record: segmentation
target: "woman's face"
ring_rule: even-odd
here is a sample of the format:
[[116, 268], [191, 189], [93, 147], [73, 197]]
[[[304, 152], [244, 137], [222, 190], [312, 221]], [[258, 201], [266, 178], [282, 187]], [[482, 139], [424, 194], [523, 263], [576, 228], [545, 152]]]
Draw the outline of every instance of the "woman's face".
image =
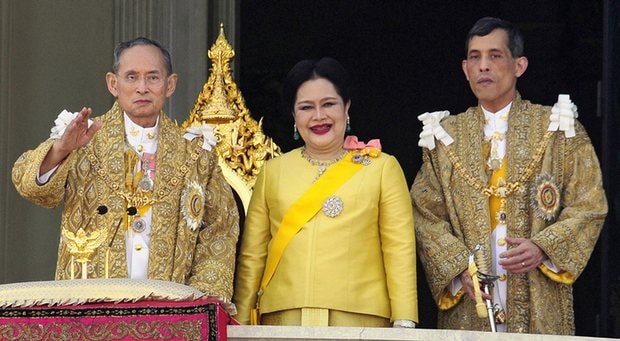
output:
[[329, 80], [322, 78], [305, 81], [298, 89], [296, 99], [294, 105], [294, 116], [296, 127], [305, 143], [306, 150], [311, 156], [329, 158], [339, 153], [343, 144], [350, 102], [344, 103], [334, 86]]

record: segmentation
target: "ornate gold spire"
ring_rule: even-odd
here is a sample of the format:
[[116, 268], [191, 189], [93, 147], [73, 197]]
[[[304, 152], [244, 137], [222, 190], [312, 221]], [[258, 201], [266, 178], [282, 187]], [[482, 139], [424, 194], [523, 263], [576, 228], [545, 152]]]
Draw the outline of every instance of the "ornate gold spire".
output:
[[220, 24], [220, 33], [215, 43], [208, 52], [208, 56], [211, 61], [210, 75], [197, 99], [196, 103], [188, 119], [182, 125], [182, 129], [207, 123], [214, 127], [214, 132], [218, 140], [215, 148], [219, 158], [219, 164], [227, 180], [240, 197], [246, 210], [257, 175], [265, 161], [281, 154], [280, 148], [268, 137], [262, 131], [262, 121], [257, 123], [250, 115], [244, 100], [233, 79], [230, 63], [236, 54], [224, 35], [223, 24]]

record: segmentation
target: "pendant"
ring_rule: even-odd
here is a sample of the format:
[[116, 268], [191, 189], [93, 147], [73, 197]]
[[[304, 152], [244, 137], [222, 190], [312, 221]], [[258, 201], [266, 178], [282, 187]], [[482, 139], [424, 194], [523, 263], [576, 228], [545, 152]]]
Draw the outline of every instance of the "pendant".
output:
[[496, 215], [496, 219], [497, 219], [499, 224], [503, 224], [505, 225], [507, 221], [506, 204], [506, 199], [501, 197], [500, 206]]
[[145, 192], [149, 192], [153, 190], [154, 184], [153, 180], [148, 176], [148, 173], [147, 173], [139, 180], [138, 185], [138, 186], [141, 190]]
[[133, 231], [137, 233], [141, 233], [145, 231], [146, 229], [146, 223], [143, 218], [138, 218], [133, 221], [132, 226]]
[[498, 158], [490, 158], [487, 163], [488, 168], [494, 171], [500, 169], [502, 165], [502, 160]]

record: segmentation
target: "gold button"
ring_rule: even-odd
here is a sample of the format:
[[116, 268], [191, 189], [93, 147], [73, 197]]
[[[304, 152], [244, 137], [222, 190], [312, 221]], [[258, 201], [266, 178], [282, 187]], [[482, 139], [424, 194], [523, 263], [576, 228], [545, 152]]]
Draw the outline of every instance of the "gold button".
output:
[[142, 152], [144, 148], [142, 145], [138, 145], [137, 147], [137, 151], [140, 152]]
[[142, 249], [142, 245], [140, 244], [136, 244], [134, 247], [136, 251], [141, 251]]
[[506, 281], [507, 277], [505, 274], [502, 274], [499, 276], [499, 280], [503, 282], [504, 281]]
[[501, 238], [497, 240], [497, 244], [500, 246], [502, 246], [506, 245], [506, 242], [504, 238]]

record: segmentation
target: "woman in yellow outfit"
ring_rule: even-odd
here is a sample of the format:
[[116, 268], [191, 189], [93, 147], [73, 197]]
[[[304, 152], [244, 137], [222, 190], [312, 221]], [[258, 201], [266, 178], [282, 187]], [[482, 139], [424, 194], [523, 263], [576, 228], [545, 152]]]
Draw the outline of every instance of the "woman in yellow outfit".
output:
[[294, 138], [303, 138], [304, 145], [266, 163], [256, 182], [245, 223], [233, 301], [239, 311], [235, 318], [243, 324], [254, 323], [278, 325], [400, 327], [414, 327], [418, 319], [417, 301], [415, 245], [411, 199], [402, 169], [395, 157], [381, 152], [380, 140], [373, 140], [366, 144], [344, 133], [350, 130], [349, 117], [350, 99], [347, 73], [339, 62], [328, 57], [318, 60], [303, 60], [293, 67], [284, 82], [283, 97], [285, 109], [291, 111], [295, 119]]

